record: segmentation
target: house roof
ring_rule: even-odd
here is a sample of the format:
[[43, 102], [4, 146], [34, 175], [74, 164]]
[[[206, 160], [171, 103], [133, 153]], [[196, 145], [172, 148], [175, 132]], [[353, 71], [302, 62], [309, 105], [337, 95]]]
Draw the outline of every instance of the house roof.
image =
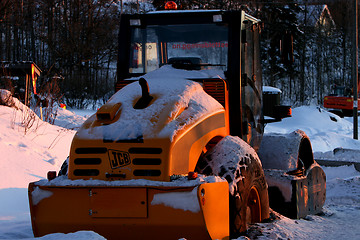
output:
[[298, 15], [299, 22], [305, 24], [303, 25], [315, 27], [319, 25], [319, 24], [323, 25], [325, 21], [333, 27], [335, 26], [335, 23], [332, 17], [329, 9], [327, 5], [324, 4], [320, 5], [302, 5], [302, 9], [305, 11], [300, 12]]
[[40, 75], [42, 71], [41, 70], [34, 62], [30, 61], [0, 61], [0, 75], [20, 76], [24, 76], [28, 74], [31, 75], [33, 70], [37, 76], [41, 76]]

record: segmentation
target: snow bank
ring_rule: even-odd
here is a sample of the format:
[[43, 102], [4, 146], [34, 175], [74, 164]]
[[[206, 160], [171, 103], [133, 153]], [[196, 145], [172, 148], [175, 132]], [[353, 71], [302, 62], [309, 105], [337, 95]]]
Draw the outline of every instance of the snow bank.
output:
[[[60, 233], [51, 234], [41, 237], [35, 239], [42, 240], [86, 240], [105, 240], [107, 239], [98, 234], [94, 232], [90, 231], [79, 231], [75, 233], [70, 233], [66, 234]], [[35, 238], [26, 238], [23, 240], [28, 240], [33, 239]]]
[[58, 171], [62, 163], [68, 155], [70, 149], [70, 145], [75, 132], [67, 129], [52, 125], [42, 121], [27, 107], [20, 102], [15, 98], [13, 98], [17, 107], [11, 107], [0, 105], [0, 151], [2, 152], [0, 170], [0, 189], [7, 188], [26, 188], [29, 182], [38, 180], [46, 177], [47, 172], [51, 170]]
[[326, 200], [329, 205], [351, 205], [356, 207], [359, 212], [360, 196], [360, 173], [355, 170], [354, 166], [342, 166], [338, 167], [323, 167], [327, 175], [327, 189], [328, 187], [327, 196], [327, 200]]
[[[76, 113], [73, 111], [67, 110], [62, 108], [58, 108], [57, 111], [57, 115], [54, 124], [55, 125], [68, 129], [70, 129], [77, 130], [86, 120], [89, 116], [82, 116], [77, 113]], [[89, 114], [91, 112], [90, 110]]]
[[12, 97], [12, 95], [10, 91], [4, 89], [0, 89], [0, 104], [5, 106], [12, 107], [16, 107], [16, 103], [17, 105], [19, 101], [15, 101], [18, 99]]
[[301, 106], [303, 107], [294, 108], [292, 112], [292, 117], [283, 119], [281, 122], [273, 123], [266, 125], [265, 129], [265, 133], [281, 133], [286, 134], [301, 128], [310, 138], [314, 153], [321, 152], [333, 151], [333, 149], [340, 147], [355, 149], [360, 149], [360, 142], [356, 140], [352, 139], [353, 133], [353, 124], [348, 119], [340, 117], [321, 108], [313, 106]]
[[360, 172], [355, 169], [353, 165], [352, 166], [348, 166], [330, 167], [322, 167], [323, 169], [326, 173], [327, 180], [328, 182], [333, 181], [337, 179], [345, 179], [343, 180], [355, 178], [359, 176], [360, 174]]
[[322, 152], [318, 152], [314, 154], [314, 157], [317, 159], [334, 160], [338, 161], [347, 162], [360, 163], [360, 149], [354, 149], [340, 148], [336, 148], [332, 151]]

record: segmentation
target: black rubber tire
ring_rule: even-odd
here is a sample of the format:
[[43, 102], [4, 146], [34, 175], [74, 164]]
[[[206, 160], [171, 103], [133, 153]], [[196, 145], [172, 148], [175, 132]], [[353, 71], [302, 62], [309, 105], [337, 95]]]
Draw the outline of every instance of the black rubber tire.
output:
[[[256, 191], [258, 195], [260, 216], [256, 219], [248, 222], [261, 222], [269, 218], [269, 212], [270, 214], [268, 191], [267, 185], [261, 163], [255, 151], [246, 152], [242, 149], [248, 149], [241, 144], [247, 144], [244, 141], [236, 137], [228, 136], [221, 141], [212, 149], [202, 156], [197, 165], [196, 170], [200, 173], [207, 175], [216, 175], [224, 178], [228, 181], [230, 186], [233, 186], [233, 190], [229, 189], [229, 200], [230, 236], [233, 238], [243, 234], [248, 228], [247, 220], [248, 210], [248, 203], [250, 192]], [[242, 143], [233, 147], [229, 147], [227, 141], [232, 138]], [[224, 153], [216, 153], [216, 148], [225, 148], [230, 148]], [[231, 152], [235, 152], [235, 156], [239, 156], [237, 152], [244, 152], [239, 159], [234, 159]]]
[[68, 166], [69, 156], [63, 163], [59, 171], [58, 176], [67, 176], [68, 174]]
[[[240, 168], [241, 172], [241, 177], [245, 177], [238, 181], [237, 182], [237, 188], [235, 192], [229, 196], [230, 220], [230, 233], [232, 237], [237, 237], [242, 234], [246, 232], [249, 223], [261, 222], [269, 218], [270, 209], [269, 208], [269, 200], [267, 186], [263, 170], [260, 164], [252, 158], [251, 154], [250, 156], [243, 158], [244, 163], [245, 167]], [[248, 210], [250, 190], [252, 189], [256, 189], [260, 203], [259, 204], [260, 216], [252, 216], [253, 220], [252, 218], [249, 222]]]

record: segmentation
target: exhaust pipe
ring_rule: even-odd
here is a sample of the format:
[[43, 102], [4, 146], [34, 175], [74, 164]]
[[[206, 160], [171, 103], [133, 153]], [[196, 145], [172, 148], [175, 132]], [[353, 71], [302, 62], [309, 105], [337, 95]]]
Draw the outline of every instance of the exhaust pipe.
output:
[[138, 100], [134, 106], [134, 109], [143, 109], [147, 107], [150, 103], [153, 98], [149, 93], [149, 87], [147, 82], [144, 78], [140, 78], [139, 81], [139, 83], [141, 87], [142, 91], [142, 95], [140, 99]]

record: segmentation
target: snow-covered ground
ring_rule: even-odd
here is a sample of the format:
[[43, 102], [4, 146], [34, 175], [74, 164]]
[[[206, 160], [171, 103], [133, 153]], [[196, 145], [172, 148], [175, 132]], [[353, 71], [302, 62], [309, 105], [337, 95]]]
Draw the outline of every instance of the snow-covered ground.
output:
[[[360, 228], [358, 222], [360, 215], [360, 173], [355, 169], [353, 165], [348, 166], [347, 165], [336, 167], [323, 167], [327, 177], [327, 194], [323, 214], [319, 216], [308, 216], [306, 219], [296, 220], [289, 219], [282, 216], [280, 220], [272, 223], [260, 224], [255, 226], [250, 236], [255, 237], [260, 231], [262, 235], [257, 237], [260, 239], [360, 239]], [[347, 151], [341, 154], [334, 153], [333, 149], [352, 149], [360, 151], [360, 140], [353, 140], [353, 125], [352, 118], [341, 118], [321, 108], [315, 107], [302, 107], [293, 109], [293, 117], [285, 119], [281, 122], [269, 124], [265, 129], [265, 132], [269, 132], [289, 133], [297, 129], [303, 129], [311, 139], [315, 159], [321, 159], [356, 162], [360, 162], [360, 152], [354, 151]]]
[[[51, 125], [36, 118], [32, 127], [26, 131], [21, 124], [27, 111], [21, 111], [5, 106], [0, 106], [0, 150], [2, 154], [0, 158], [0, 239], [33, 239], [30, 220], [27, 193], [27, 186], [29, 182], [45, 178], [48, 171], [58, 171], [62, 163], [68, 154], [71, 141], [76, 129], [93, 111], [72, 111], [59, 109], [56, 125]], [[354, 166], [341, 166], [339, 167], [324, 167], [327, 177], [327, 198], [323, 214], [319, 216], [309, 216], [305, 219], [294, 220], [283, 217], [271, 223], [257, 224], [249, 231], [249, 238], [269, 239], [360, 239], [360, 228], [358, 222], [360, 218], [360, 172], [356, 171]], [[333, 149], [338, 148], [355, 149], [360, 150], [360, 142], [352, 139], [352, 118], [343, 119], [316, 107], [301, 107], [293, 109], [293, 117], [285, 119], [281, 122], [266, 125], [266, 132], [289, 133], [297, 129], [303, 129], [311, 139], [316, 158], [334, 158]], [[45, 240], [54, 239], [104, 239], [94, 232], [83, 231], [72, 234], [53, 234], [40, 238]], [[360, 162], [356, 155], [349, 153], [348, 158], [342, 154], [342, 159], [356, 162]]]

